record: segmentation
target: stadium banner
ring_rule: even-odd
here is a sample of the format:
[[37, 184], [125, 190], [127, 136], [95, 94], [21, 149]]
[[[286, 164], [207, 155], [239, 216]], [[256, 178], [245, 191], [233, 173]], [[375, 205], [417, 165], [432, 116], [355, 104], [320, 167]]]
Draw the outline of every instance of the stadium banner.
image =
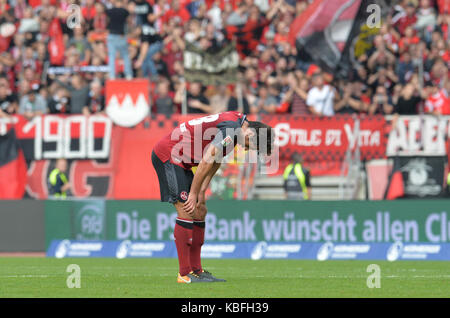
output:
[[[267, 259], [306, 259], [322, 261], [331, 260], [386, 260], [390, 261], [405, 260], [423, 260], [446, 261], [450, 260], [450, 243], [431, 244], [427, 243], [403, 243], [399, 241], [392, 243], [354, 243], [336, 244], [331, 242], [319, 243], [285, 243], [261, 241], [259, 242], [233, 242], [205, 243], [202, 248], [201, 257], [216, 259], [250, 259], [254, 260]], [[67, 240], [53, 240], [47, 251], [47, 257], [63, 258], [68, 257], [104, 257], [121, 259], [128, 258], [177, 258], [177, 252], [173, 241], [73, 241]]]
[[221, 85], [225, 84], [236, 83], [237, 77], [237, 69], [239, 65], [239, 56], [236, 50], [236, 46], [234, 42], [230, 43], [219, 50], [214, 52], [205, 51], [186, 41], [186, 47], [184, 51], [184, 68], [186, 81], [191, 82], [200, 82], [206, 85]]
[[[332, 117], [300, 116], [294, 115], [289, 116], [283, 115], [276, 116], [270, 115], [261, 115], [261, 120], [274, 128], [276, 135], [275, 143], [280, 147], [279, 154], [280, 172], [290, 163], [292, 154], [296, 152], [302, 154], [304, 163], [311, 171], [311, 175], [340, 175], [342, 162], [349, 147], [354, 149], [358, 143], [361, 153], [361, 160], [368, 160], [384, 158], [385, 156], [387, 138], [386, 133], [386, 122], [383, 116], [355, 117], [347, 115]], [[359, 136], [355, 126], [356, 118], [360, 119]]]
[[387, 118], [389, 133], [386, 149], [386, 156], [390, 157], [399, 156], [446, 156], [449, 150], [450, 130], [450, 116], [441, 116], [424, 115], [420, 116], [407, 116], [391, 117]]
[[[448, 200], [436, 200], [361, 201], [300, 202], [292, 201], [255, 201], [211, 200], [208, 204], [208, 214], [206, 219], [205, 242], [276, 242], [291, 243], [300, 242], [319, 243], [323, 242], [344, 243], [393, 243], [397, 241], [407, 243], [450, 243], [450, 212]], [[46, 241], [47, 247], [52, 240], [77, 239], [73, 229], [81, 228], [83, 237], [90, 237], [94, 234], [112, 241], [169, 241], [173, 240], [173, 231], [177, 214], [172, 205], [156, 201], [105, 200], [105, 214], [98, 213], [86, 218], [74, 217], [74, 207], [80, 211], [84, 208], [76, 201], [55, 201], [47, 200], [45, 204], [46, 214]], [[89, 199], [82, 204], [90, 205]], [[97, 225], [102, 222], [102, 226]]]
[[73, 159], [107, 159], [110, 154], [110, 148], [112, 127], [112, 123], [110, 119], [103, 115], [93, 115], [89, 116], [79, 115], [48, 115], [36, 116], [29, 120], [21, 115], [14, 115], [9, 118], [4, 118], [0, 119], [0, 135], [4, 134], [12, 128], [14, 128], [21, 147], [27, 161], [46, 159], [56, 159], [60, 158]]

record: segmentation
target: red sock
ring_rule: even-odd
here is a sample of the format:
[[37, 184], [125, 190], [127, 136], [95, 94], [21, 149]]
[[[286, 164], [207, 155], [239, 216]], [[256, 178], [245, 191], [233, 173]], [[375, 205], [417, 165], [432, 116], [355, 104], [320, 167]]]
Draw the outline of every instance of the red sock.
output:
[[193, 227], [192, 245], [190, 251], [190, 261], [191, 267], [194, 272], [202, 272], [201, 259], [201, 248], [204, 242], [205, 225], [205, 221], [198, 221], [194, 220]]
[[175, 245], [176, 245], [179, 263], [179, 272], [181, 276], [184, 276], [191, 272], [190, 255], [190, 251], [193, 238], [193, 221], [176, 218], [176, 224], [174, 230]]

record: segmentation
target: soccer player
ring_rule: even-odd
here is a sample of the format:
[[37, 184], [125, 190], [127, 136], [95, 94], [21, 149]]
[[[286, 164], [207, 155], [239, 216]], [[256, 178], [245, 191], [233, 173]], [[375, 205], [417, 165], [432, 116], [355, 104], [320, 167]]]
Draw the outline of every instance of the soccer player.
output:
[[[271, 127], [263, 123], [254, 121], [248, 121], [245, 114], [234, 111], [230, 111], [213, 115], [205, 116], [182, 123], [155, 145], [152, 154], [152, 162], [158, 176], [160, 187], [161, 201], [173, 203], [178, 213], [174, 230], [174, 235], [179, 263], [178, 283], [213, 282], [224, 282], [225, 280], [216, 278], [209, 272], [203, 269], [201, 265], [201, 248], [204, 242], [206, 209], [205, 193], [213, 176], [219, 168], [223, 159], [238, 143], [247, 150], [257, 150], [260, 155], [270, 155], [274, 137]], [[197, 165], [197, 169], [194, 176], [191, 168]]]

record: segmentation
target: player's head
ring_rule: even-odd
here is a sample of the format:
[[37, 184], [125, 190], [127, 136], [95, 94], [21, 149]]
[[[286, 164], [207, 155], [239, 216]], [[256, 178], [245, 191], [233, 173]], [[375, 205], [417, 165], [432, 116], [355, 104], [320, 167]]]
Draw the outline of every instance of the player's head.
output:
[[252, 149], [257, 150], [259, 154], [264, 154], [270, 155], [272, 151], [273, 147], [274, 138], [274, 134], [271, 127], [261, 122], [255, 121], [245, 121], [242, 127], [243, 138], [242, 139], [243, 145], [246, 150]]

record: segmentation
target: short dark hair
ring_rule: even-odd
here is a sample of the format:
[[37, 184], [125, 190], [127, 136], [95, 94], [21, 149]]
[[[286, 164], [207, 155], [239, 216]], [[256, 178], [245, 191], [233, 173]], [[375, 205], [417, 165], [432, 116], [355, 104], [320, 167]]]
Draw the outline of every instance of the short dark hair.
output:
[[[260, 154], [262, 150], [266, 150], [266, 153], [262, 153], [265, 154], [270, 155], [273, 149], [274, 138], [274, 134], [272, 128], [268, 125], [261, 122], [255, 121], [248, 121], [249, 125], [249, 128], [254, 129], [256, 132], [255, 140], [257, 147], [258, 154]], [[266, 147], [266, 149], [263, 148]]]

